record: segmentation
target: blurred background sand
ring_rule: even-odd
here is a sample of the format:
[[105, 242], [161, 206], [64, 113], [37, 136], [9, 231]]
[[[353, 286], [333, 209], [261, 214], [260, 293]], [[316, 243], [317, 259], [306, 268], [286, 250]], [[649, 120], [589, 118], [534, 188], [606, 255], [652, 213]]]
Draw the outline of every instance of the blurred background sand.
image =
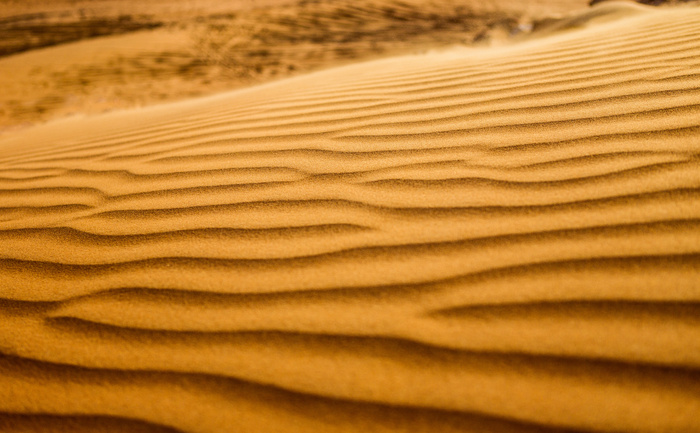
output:
[[453, 0], [249, 0], [227, 1], [205, 0], [182, 1], [84, 0], [31, 1], [5, 0], [0, 3], [0, 98], [0, 132], [70, 115], [90, 114], [209, 94], [360, 60], [477, 42], [492, 43], [532, 29], [534, 21], [587, 7], [587, 0], [561, 0], [468, 2]]
[[[92, 114], [211, 94], [356, 61], [458, 45], [497, 44], [530, 32], [568, 13], [588, 7], [588, 0], [542, 0], [532, 1], [498, 0], [485, 2], [450, 0], [193, 0], [189, 1], [167, 0], [144, 1], [124, 0], [1, 0], [0, 5], [0, 102], [0, 133], [65, 116]], [[664, 1], [645, 1], [649, 3], [669, 3]]]

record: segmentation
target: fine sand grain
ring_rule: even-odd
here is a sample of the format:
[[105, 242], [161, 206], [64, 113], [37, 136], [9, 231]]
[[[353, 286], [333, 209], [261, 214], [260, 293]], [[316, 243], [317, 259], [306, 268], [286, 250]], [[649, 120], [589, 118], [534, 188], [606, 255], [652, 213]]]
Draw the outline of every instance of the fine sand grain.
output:
[[133, 432], [700, 432], [700, 9], [661, 10], [610, 2], [550, 30], [548, 35], [501, 48], [455, 50], [395, 58], [333, 69], [208, 98], [84, 119], [65, 120], [0, 137], [0, 430], [4, 432], [66, 431]]

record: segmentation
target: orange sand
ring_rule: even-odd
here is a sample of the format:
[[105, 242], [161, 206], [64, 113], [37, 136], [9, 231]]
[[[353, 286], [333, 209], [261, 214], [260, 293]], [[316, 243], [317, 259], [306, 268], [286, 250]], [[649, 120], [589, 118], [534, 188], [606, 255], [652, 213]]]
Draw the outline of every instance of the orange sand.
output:
[[477, 39], [484, 44], [495, 43], [527, 23], [586, 7], [588, 0], [501, 0], [486, 2], [455, 0], [189, 0], [1, 0], [0, 12], [0, 134], [66, 116], [102, 113], [114, 109], [125, 109], [217, 93], [362, 60], [416, 53], [427, 48], [463, 46]]
[[654, 11], [645, 7], [608, 2], [551, 30], [548, 35], [506, 47], [435, 52], [343, 67], [198, 100], [83, 119], [67, 120], [5, 135], [0, 140], [0, 431], [360, 432], [698, 432], [700, 422], [700, 9]]

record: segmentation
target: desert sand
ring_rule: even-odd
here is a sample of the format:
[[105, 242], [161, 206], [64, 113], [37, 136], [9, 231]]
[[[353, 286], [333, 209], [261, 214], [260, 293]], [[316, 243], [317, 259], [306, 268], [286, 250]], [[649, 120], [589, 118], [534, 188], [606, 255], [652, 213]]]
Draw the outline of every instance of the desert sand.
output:
[[700, 432], [700, 8], [665, 9], [611, 2], [573, 16], [516, 43], [495, 47], [450, 49], [353, 64], [203, 98], [88, 117], [75, 117], [0, 136], [0, 424], [2, 432], [68, 431], [133, 432], [681, 432]]
[[466, 44], [497, 42], [538, 22], [586, 7], [587, 0], [499, 0], [486, 2], [458, 0], [187, 0], [0, 0], [0, 133], [71, 115], [95, 114], [115, 109], [125, 109], [213, 94], [358, 61]]

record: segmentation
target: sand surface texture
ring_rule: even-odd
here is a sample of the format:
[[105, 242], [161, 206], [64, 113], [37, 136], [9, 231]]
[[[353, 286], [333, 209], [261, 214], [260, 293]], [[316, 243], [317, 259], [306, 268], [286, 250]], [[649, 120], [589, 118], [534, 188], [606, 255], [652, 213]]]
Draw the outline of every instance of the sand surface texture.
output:
[[67, 116], [101, 113], [113, 109], [124, 109], [218, 93], [363, 60], [416, 53], [422, 50], [468, 44], [478, 39], [480, 43], [495, 43], [511, 34], [524, 31], [537, 20], [556, 16], [586, 7], [588, 0], [495, 0], [487, 2], [468, 0], [202, 0], [0, 0], [0, 133]]
[[3, 136], [0, 143], [0, 431], [365, 432], [698, 432], [700, 423], [700, 9], [661, 11], [614, 4], [605, 6], [616, 20], [601, 19], [600, 8], [549, 36], [498, 49], [470, 49], [397, 58], [335, 69], [204, 99], [81, 120], [68, 120]]

